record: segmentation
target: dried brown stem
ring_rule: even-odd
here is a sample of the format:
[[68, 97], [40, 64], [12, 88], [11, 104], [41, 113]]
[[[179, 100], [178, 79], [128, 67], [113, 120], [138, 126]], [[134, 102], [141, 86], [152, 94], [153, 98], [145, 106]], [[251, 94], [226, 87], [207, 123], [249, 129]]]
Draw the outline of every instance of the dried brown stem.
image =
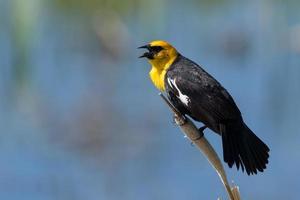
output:
[[222, 164], [215, 150], [214, 149], [205, 137], [203, 133], [204, 132], [199, 132], [199, 131], [192, 121], [188, 118], [182, 115], [168, 99], [161, 93], [159, 94], [174, 114], [176, 123], [180, 128], [183, 133], [197, 146], [206, 157], [210, 163], [216, 171], [220, 178], [225, 188], [230, 199], [231, 200], [240, 200], [239, 196], [239, 192], [237, 188], [238, 187], [233, 187], [232, 190], [228, 182], [226, 174]]

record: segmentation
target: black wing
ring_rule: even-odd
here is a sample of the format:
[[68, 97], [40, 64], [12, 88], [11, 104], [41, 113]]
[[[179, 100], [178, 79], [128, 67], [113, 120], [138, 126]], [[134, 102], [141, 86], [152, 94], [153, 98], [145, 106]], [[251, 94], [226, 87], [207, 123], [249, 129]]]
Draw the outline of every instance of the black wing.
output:
[[[216, 132], [219, 132], [219, 124], [234, 120], [241, 119], [241, 113], [230, 95], [216, 80], [196, 64], [185, 58], [181, 58], [185, 61], [180, 61], [174, 64], [167, 74], [166, 81], [167, 85], [166, 89], [171, 101], [177, 96], [177, 104], [186, 109], [184, 114], [188, 114], [195, 119], [202, 122]], [[179, 97], [185, 94], [188, 98], [188, 103], [183, 103]], [[178, 110], [183, 110], [182, 108]]]

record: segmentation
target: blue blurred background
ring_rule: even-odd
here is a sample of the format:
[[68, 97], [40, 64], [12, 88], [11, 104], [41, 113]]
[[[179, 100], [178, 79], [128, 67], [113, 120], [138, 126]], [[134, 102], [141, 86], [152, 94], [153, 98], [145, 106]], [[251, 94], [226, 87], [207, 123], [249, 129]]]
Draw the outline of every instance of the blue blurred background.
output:
[[[202, 154], [185, 139], [177, 127], [173, 125], [171, 113], [158, 96], [158, 92], [151, 83], [148, 77], [150, 66], [145, 60], [136, 58], [142, 53], [135, 48], [155, 39], [168, 40], [184, 55], [199, 63], [225, 86], [235, 99], [240, 108], [247, 123], [271, 148], [270, 165], [265, 173], [250, 177], [225, 166], [229, 179], [239, 185], [243, 199], [294, 199], [300, 195], [299, 167], [300, 163], [299, 127], [300, 119], [300, 2], [295, 0], [254, 1], [194, 0], [187, 1], [155, 0], [151, 1], [125, 0], [43, 0], [0, 0], [0, 199], [15, 200], [58, 200], [141, 199], [145, 200], [162, 199], [216, 199], [220, 196], [224, 198], [226, 194], [216, 174]], [[210, 131], [206, 131], [206, 135], [221, 156], [221, 139]]]

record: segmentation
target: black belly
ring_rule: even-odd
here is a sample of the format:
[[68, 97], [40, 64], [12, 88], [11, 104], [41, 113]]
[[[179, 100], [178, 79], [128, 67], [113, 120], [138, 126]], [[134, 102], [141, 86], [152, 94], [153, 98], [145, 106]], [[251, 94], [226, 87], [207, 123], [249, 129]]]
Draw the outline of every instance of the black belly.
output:
[[187, 115], [191, 117], [194, 120], [202, 123], [209, 128], [215, 132], [219, 134], [220, 134], [219, 127], [219, 122], [215, 121], [213, 118], [205, 114], [205, 112], [200, 109], [198, 108], [200, 107], [193, 107], [193, 106], [188, 110], [183, 104], [177, 97], [175, 94], [170, 91], [168, 93], [168, 98], [170, 101], [175, 107], [182, 115]]

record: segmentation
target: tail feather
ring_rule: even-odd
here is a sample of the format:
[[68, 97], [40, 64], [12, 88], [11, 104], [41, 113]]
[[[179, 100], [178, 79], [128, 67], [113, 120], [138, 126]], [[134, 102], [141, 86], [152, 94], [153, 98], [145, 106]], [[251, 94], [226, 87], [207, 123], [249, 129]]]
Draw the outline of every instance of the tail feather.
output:
[[[268, 148], [261, 152], [261, 153], [255, 148], [250, 148], [251, 151], [255, 158], [256, 163], [257, 165], [257, 169], [262, 172], [265, 168], [266, 170], [266, 165], [268, 162], [268, 154], [265, 153], [269, 151], [269, 149]], [[259, 138], [254, 135], [257, 139], [256, 141], [255, 139], [256, 143], [255, 141], [255, 146], [259, 146], [260, 145], [257, 141], [260, 141]]]
[[242, 123], [238, 126], [235, 122], [234, 124], [220, 125], [220, 131], [222, 136], [223, 152], [224, 161], [228, 164], [230, 168], [235, 164], [239, 171], [240, 166], [242, 171], [245, 170], [248, 175], [253, 174], [257, 174], [257, 171], [263, 172], [266, 167], [268, 163], [269, 153], [269, 149], [267, 145], [263, 142], [248, 128], [246, 124]]

